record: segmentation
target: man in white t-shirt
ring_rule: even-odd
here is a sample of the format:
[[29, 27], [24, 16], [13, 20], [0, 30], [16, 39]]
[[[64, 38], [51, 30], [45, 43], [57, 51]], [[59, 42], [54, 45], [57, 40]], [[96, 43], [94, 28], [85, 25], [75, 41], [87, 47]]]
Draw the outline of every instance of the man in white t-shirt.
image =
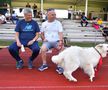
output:
[[[56, 14], [54, 10], [55, 9], [49, 9], [47, 13], [47, 18], [48, 20], [42, 23], [41, 32], [43, 43], [43, 44], [41, 48], [41, 54], [43, 63], [42, 66], [39, 67], [38, 70], [43, 71], [48, 68], [47, 62], [46, 59], [46, 53], [49, 49], [56, 48], [60, 50], [63, 50], [64, 47], [63, 42], [63, 28], [61, 23], [57, 20], [56, 19]], [[60, 67], [58, 65], [56, 70], [59, 74], [63, 73], [63, 69]]]
[[6, 17], [4, 15], [0, 14], [0, 24], [5, 24], [6, 22]]

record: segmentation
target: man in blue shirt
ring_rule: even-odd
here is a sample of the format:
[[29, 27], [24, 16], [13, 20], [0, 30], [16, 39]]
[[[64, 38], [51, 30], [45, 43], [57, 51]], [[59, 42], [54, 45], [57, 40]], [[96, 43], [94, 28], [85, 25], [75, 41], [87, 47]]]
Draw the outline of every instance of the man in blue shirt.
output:
[[87, 18], [85, 15], [85, 13], [82, 13], [81, 19], [81, 23], [80, 21], [82, 27], [83, 27], [83, 23], [85, 23], [85, 27], [87, 27], [88, 23]]
[[9, 46], [9, 50], [10, 54], [14, 57], [12, 58], [15, 58], [17, 63], [16, 66], [17, 69], [21, 69], [23, 66], [23, 61], [19, 55], [19, 50], [23, 44], [24, 47], [27, 47], [31, 49], [32, 50], [32, 54], [28, 61], [28, 68], [31, 69], [33, 68], [33, 64], [32, 64], [34, 59], [38, 56], [40, 50], [40, 46], [39, 48], [37, 40], [38, 39], [40, 30], [38, 25], [36, 21], [32, 20], [32, 10], [29, 8], [25, 8], [24, 11], [24, 19], [20, 20], [17, 25], [15, 29], [15, 38], [16, 42], [15, 42], [11, 45]]

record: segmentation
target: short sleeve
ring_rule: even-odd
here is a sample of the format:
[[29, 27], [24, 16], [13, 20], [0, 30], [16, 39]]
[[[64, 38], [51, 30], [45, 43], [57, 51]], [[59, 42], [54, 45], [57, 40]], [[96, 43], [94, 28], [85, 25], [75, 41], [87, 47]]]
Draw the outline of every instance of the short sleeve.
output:
[[36, 32], [40, 32], [40, 29], [38, 23], [36, 21]]
[[59, 32], [63, 32], [63, 27], [61, 23], [59, 21], [58, 24], [58, 28]]
[[41, 26], [41, 27], [40, 31], [43, 32], [44, 32], [44, 21]]
[[19, 21], [15, 28], [16, 33], [17, 32], [20, 32], [20, 21]]

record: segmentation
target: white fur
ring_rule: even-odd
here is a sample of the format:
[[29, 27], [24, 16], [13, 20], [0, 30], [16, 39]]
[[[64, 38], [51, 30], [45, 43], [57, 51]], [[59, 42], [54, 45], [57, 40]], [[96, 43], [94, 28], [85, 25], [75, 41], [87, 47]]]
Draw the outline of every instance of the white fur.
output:
[[98, 54], [100, 53], [102, 56], [102, 57], [106, 57], [107, 55], [108, 48], [108, 44], [99, 44], [94, 47], [99, 51], [100, 52], [99, 53], [96, 50], [92, 47], [83, 47], [85, 48], [77, 46], [72, 46], [68, 48], [67, 48], [63, 51], [57, 55], [53, 56], [52, 59], [53, 62], [61, 66], [64, 70], [64, 72], [63, 73], [66, 78], [70, 81], [78, 82], [77, 81], [77, 79], [72, 76], [72, 74], [75, 70], [79, 68], [79, 67], [83, 69], [85, 73], [89, 75], [91, 83], [93, 81], [93, 77], [95, 77], [95, 73], [94, 68], [98, 63], [100, 58], [100, 55]]

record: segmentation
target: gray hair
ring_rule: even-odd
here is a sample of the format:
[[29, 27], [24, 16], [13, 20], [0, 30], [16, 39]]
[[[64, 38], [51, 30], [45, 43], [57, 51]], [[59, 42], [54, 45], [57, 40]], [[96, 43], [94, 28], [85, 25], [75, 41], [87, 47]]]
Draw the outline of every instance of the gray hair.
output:
[[32, 13], [32, 9], [30, 8], [24, 8], [24, 9], [23, 13], [26, 14], [28, 13]]

